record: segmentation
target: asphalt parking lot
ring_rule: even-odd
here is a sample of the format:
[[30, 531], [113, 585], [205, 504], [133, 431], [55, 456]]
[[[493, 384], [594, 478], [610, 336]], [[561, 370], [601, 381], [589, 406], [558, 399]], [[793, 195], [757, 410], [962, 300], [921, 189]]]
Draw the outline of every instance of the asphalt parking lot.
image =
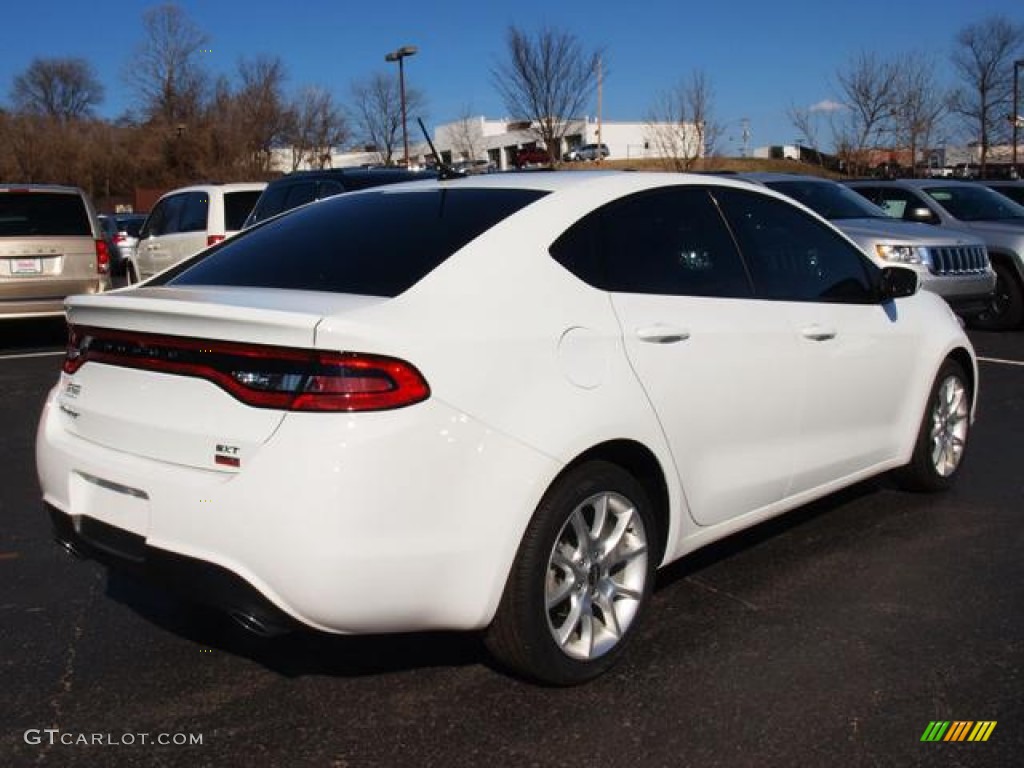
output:
[[[650, 614], [625, 661], [610, 674], [580, 689], [544, 689], [512, 679], [493, 668], [476, 637], [453, 634], [360, 638], [297, 635], [269, 642], [246, 636], [221, 617], [62, 553], [53, 545], [38, 497], [33, 454], [34, 430], [42, 399], [59, 371], [60, 322], [0, 327], [0, 467], [0, 666], [0, 764], [73, 766], [142, 765], [505, 766], [1008, 766], [1024, 764], [1024, 466], [1024, 332], [971, 335], [982, 362], [980, 411], [961, 481], [953, 492], [935, 497], [902, 493], [884, 478], [865, 483], [693, 555], [662, 572]], [[996, 721], [987, 742], [921, 742], [929, 723], [936, 721]]]

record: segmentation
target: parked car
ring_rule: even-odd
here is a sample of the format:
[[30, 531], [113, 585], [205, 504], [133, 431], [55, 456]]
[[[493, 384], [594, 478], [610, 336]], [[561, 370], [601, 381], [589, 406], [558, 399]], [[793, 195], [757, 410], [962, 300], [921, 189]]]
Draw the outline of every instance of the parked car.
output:
[[76, 293], [98, 293], [110, 287], [110, 251], [90, 201], [84, 192], [77, 187], [33, 184], [0, 184], [0, 319], [32, 317], [64, 314], [64, 297]]
[[265, 181], [197, 185], [174, 190], [159, 199], [141, 228], [133, 260], [127, 263], [128, 281], [132, 283], [144, 280], [210, 246], [238, 233], [266, 185]]
[[141, 214], [99, 214], [98, 220], [111, 256], [110, 273], [112, 277], [124, 278], [127, 273], [127, 265], [133, 261], [139, 232], [146, 217]]
[[966, 231], [981, 237], [985, 241], [996, 278], [996, 286], [988, 309], [972, 321], [976, 326], [988, 329], [1018, 329], [1024, 322], [1024, 207], [978, 183], [941, 179], [905, 179], [889, 181], [849, 181], [849, 186], [883, 209], [887, 214], [895, 218]]
[[563, 160], [572, 161], [591, 161], [610, 157], [608, 146], [602, 143], [600, 144], [587, 144], [571, 149], [563, 155]]
[[794, 174], [770, 173], [747, 173], [733, 177], [765, 185], [802, 203], [830, 221], [861, 247], [880, 266], [899, 264], [916, 270], [922, 287], [943, 297], [960, 316], [967, 318], [977, 316], [989, 306], [996, 279], [988, 258], [984, 242], [977, 236], [951, 229], [939, 230], [920, 223], [895, 221], [880, 208], [841, 184], [827, 179]]
[[160, 578], [191, 595], [229, 609], [244, 626], [265, 632], [289, 625], [341, 633], [479, 629], [496, 658], [518, 673], [553, 684], [579, 683], [606, 671], [621, 656], [651, 600], [655, 569], [720, 538], [888, 469], [912, 488], [941, 491], [956, 482], [968, 442], [979, 378], [972, 348], [953, 312], [936, 295], [917, 290], [917, 273], [898, 266], [880, 268], [830, 223], [773, 191], [723, 178], [674, 174], [566, 173], [481, 175], [342, 194], [272, 219], [125, 292], [68, 300], [69, 343], [63, 371], [42, 412], [36, 451], [40, 487], [59, 539], [76, 552]]
[[410, 181], [437, 178], [437, 171], [412, 171], [404, 169], [380, 167], [371, 169], [359, 168], [326, 169], [290, 173], [271, 182], [265, 188], [243, 224], [243, 229], [276, 215], [310, 202], [350, 191]]
[[1009, 198], [1018, 204], [1024, 205], [1024, 181], [1016, 180], [983, 180], [980, 183]]
[[551, 166], [551, 156], [546, 148], [533, 146], [516, 149], [512, 161], [513, 166], [517, 168], [524, 168], [536, 166]]

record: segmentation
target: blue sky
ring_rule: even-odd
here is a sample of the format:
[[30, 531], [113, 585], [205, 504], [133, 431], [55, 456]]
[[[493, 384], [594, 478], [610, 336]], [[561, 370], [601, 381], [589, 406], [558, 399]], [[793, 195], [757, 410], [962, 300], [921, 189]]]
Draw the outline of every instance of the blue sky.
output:
[[[805, 107], [836, 100], [835, 72], [863, 49], [881, 54], [916, 53], [933, 57], [939, 81], [953, 82], [948, 57], [959, 29], [997, 13], [1024, 24], [1022, 0], [865, 0], [842, 3], [802, 0], [707, 2], [619, 2], [559, 3], [525, 0], [515, 3], [388, 0], [382, 3], [310, 0], [295, 1], [178, 2], [193, 21], [210, 36], [211, 48], [206, 64], [210, 73], [232, 75], [241, 56], [278, 55], [287, 66], [289, 90], [313, 84], [328, 88], [344, 104], [353, 81], [395, 66], [384, 62], [384, 54], [403, 45], [416, 45], [420, 53], [406, 61], [407, 82], [427, 95], [426, 125], [454, 121], [467, 111], [498, 119], [506, 113], [492, 83], [491, 69], [504, 57], [504, 35], [509, 23], [531, 30], [547, 26], [572, 32], [588, 47], [604, 47], [607, 56], [602, 117], [608, 120], [643, 120], [660, 94], [697, 68], [706, 72], [715, 92], [714, 115], [726, 127], [721, 146], [728, 154], [739, 154], [742, 119], [749, 120], [751, 147], [793, 142], [797, 134], [785, 114], [789, 104]], [[48, 0], [44, 5], [7, 3], [0, 35], [0, 102], [7, 104], [12, 79], [36, 57], [81, 56], [93, 63], [108, 92], [99, 114], [114, 118], [132, 105], [132, 88], [126, 78], [135, 48], [143, 42], [141, 15], [148, 2]]]

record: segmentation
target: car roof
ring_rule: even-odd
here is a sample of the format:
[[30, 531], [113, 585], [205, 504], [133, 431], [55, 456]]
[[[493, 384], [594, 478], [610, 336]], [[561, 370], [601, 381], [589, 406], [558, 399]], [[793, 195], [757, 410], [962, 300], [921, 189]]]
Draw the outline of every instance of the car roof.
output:
[[208, 183], [191, 185], [170, 190], [160, 197], [166, 197], [170, 195], [194, 191], [207, 192], [214, 190], [224, 192], [247, 191], [261, 191], [268, 183], [260, 181], [258, 182], [240, 182], [218, 183]]
[[432, 178], [436, 176], [436, 171], [418, 171], [401, 168], [354, 168], [350, 167], [296, 171], [274, 179], [267, 185], [276, 185], [296, 180], [315, 179], [375, 178], [386, 177], [394, 177], [414, 179], [419, 178]]

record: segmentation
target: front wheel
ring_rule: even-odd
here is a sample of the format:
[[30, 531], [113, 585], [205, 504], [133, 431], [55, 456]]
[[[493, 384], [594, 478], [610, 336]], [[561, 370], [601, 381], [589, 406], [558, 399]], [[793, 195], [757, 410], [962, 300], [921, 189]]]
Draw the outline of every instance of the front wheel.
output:
[[940, 491], [950, 487], [963, 462], [969, 433], [971, 393], [962, 365], [948, 358], [941, 367], [932, 388], [925, 413], [921, 423], [911, 462], [897, 474], [901, 484], [911, 490]]
[[554, 483], [539, 505], [525, 533], [494, 621], [485, 634], [485, 642], [496, 658], [518, 673], [552, 685], [572, 685], [594, 678], [610, 668], [620, 656], [647, 603], [654, 580], [657, 535], [649, 500], [638, 482], [618, 466], [602, 461], [589, 461], [570, 470]]

